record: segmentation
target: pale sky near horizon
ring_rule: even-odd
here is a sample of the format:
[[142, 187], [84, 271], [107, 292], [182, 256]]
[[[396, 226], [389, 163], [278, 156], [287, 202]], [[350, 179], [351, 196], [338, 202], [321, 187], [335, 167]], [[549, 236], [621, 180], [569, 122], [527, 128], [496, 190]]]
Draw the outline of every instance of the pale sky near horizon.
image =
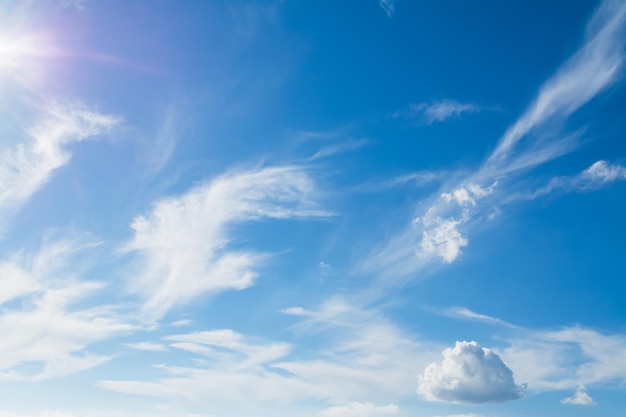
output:
[[626, 1], [366, 0], [169, 1], [165, 0], [0, 0], [0, 417], [546, 417], [619, 416], [626, 406], [626, 92], [624, 85], [626, 46]]

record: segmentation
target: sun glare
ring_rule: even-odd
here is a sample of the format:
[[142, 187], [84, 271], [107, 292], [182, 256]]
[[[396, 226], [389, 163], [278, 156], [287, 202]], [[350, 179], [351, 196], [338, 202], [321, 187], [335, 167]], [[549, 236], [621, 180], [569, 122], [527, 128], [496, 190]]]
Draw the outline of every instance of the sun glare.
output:
[[33, 82], [40, 81], [45, 74], [45, 62], [52, 54], [48, 37], [42, 34], [35, 33], [17, 34], [13, 33], [8, 35], [0, 35], [0, 71], [4, 77], [8, 76], [20, 82]]

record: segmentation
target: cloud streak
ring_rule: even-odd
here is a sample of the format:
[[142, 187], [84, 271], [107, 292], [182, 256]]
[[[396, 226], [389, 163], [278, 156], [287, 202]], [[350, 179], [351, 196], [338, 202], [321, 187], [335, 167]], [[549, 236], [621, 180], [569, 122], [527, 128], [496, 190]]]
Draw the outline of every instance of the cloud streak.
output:
[[[543, 127], [563, 120], [617, 81], [623, 64], [626, 41], [626, 3], [618, 1], [604, 1], [589, 22], [583, 46], [540, 88], [538, 95], [529, 107], [503, 135], [495, 149], [482, 165], [459, 180], [454, 179], [444, 185], [438, 193], [426, 200], [409, 226], [386, 245], [375, 250], [361, 266], [361, 271], [378, 273], [384, 276], [407, 277], [435, 262], [451, 263], [457, 260], [469, 243], [468, 233], [474, 225], [494, 217], [498, 212], [498, 206], [511, 200], [510, 188], [516, 179], [515, 175], [551, 160], [573, 149], [580, 133], [567, 136], [555, 136]], [[599, 161], [571, 182], [568, 187], [594, 187], [623, 178], [623, 168]], [[431, 120], [457, 113], [444, 107], [435, 107]], [[417, 110], [425, 112], [428, 107], [420, 106]], [[558, 181], [550, 186], [556, 189]]]
[[[246, 403], [265, 408], [274, 403], [289, 404], [304, 401], [320, 400], [333, 406], [322, 411], [322, 415], [380, 415], [397, 413], [397, 406], [390, 404], [390, 398], [414, 395], [415, 374], [437, 356], [440, 346], [423, 345], [375, 311], [360, 308], [339, 297], [326, 300], [317, 310], [308, 310], [301, 307], [286, 308], [284, 312], [299, 318], [294, 328], [296, 334], [303, 338], [300, 344], [297, 339], [289, 343], [261, 340], [228, 329], [210, 330], [164, 337], [169, 348], [181, 350], [196, 358], [194, 366], [159, 366], [165, 377], [151, 381], [127, 380], [111, 380], [99, 382], [104, 389], [136, 395], [179, 397], [197, 401], [209, 401], [212, 406], [224, 405], [233, 414], [233, 404]], [[390, 405], [377, 406], [371, 402]], [[311, 344], [311, 337], [317, 341]]]
[[0, 150], [0, 216], [5, 217], [13, 213], [29, 200], [31, 196], [45, 184], [56, 170], [68, 163], [72, 155], [64, 148], [67, 144], [93, 139], [112, 132], [120, 124], [121, 119], [115, 116], [107, 115], [96, 112], [80, 104], [56, 103], [49, 103], [43, 106], [39, 120], [25, 130], [25, 140], [14, 145]]
[[[70, 267], [79, 253], [93, 247], [94, 242], [84, 237], [76, 237], [46, 243], [35, 255], [15, 253], [0, 263], [0, 284], [9, 290], [2, 297], [3, 312], [0, 316], [0, 333], [11, 336], [0, 340], [0, 378], [39, 380], [67, 375], [97, 366], [109, 360], [108, 356], [97, 355], [84, 351], [89, 344], [135, 330], [135, 326], [114, 316], [105, 306], [85, 309], [73, 309], [74, 304], [96, 293], [104, 287], [102, 283], [82, 280], [72, 275], [77, 272]], [[41, 365], [42, 370], [22, 372], [18, 368], [24, 364], [31, 364], [35, 370]], [[19, 301], [16, 307], [12, 301]]]
[[457, 118], [464, 114], [478, 113], [485, 108], [476, 104], [470, 103], [464, 103], [449, 99], [439, 100], [428, 103], [411, 104], [406, 108], [392, 113], [391, 117], [395, 118], [399, 117], [412, 120], [422, 120], [429, 125], [435, 123]]

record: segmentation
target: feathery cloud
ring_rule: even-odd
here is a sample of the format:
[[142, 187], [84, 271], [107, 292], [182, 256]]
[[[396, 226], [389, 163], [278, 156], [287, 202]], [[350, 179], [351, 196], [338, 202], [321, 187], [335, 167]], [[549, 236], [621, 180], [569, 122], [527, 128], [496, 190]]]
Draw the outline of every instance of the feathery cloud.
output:
[[402, 118], [414, 120], [422, 120], [429, 125], [438, 122], [442, 122], [452, 118], [458, 118], [463, 114], [479, 112], [485, 108], [476, 104], [470, 103], [462, 103], [455, 100], [447, 99], [427, 103], [411, 104], [406, 108], [394, 112], [390, 116], [394, 118]]
[[[493, 152], [482, 165], [459, 180], [453, 180], [443, 186], [441, 190], [422, 205], [418, 214], [407, 228], [395, 237], [385, 246], [376, 250], [360, 268], [368, 272], [377, 271], [386, 276], [406, 277], [438, 260], [448, 263], [455, 261], [461, 253], [461, 249], [469, 245], [468, 232], [472, 226], [486, 219], [490, 219], [499, 202], [507, 202], [511, 200], [507, 186], [515, 181], [515, 174], [544, 163], [571, 150], [577, 135], [571, 135], [563, 139], [541, 131], [541, 127], [552, 121], [563, 120], [615, 82], [619, 77], [625, 53], [626, 37], [626, 3], [614, 0], [605, 0], [590, 21], [584, 44], [543, 86], [530, 106], [504, 134]], [[595, 186], [624, 177], [620, 167], [613, 167], [600, 162], [583, 173], [577, 181], [578, 185]], [[452, 110], [433, 111], [431, 120], [436, 120], [438, 116], [457, 114]], [[444, 106], [440, 109], [454, 109], [454, 106]], [[417, 110], [423, 111], [428, 107], [420, 106]], [[506, 182], [500, 180], [506, 176]]]
[[[13, 254], [0, 263], [0, 284], [10, 290], [2, 299], [5, 307], [0, 315], [0, 332], [12, 337], [0, 339], [0, 369], [4, 378], [38, 380], [66, 375], [97, 366], [110, 359], [106, 356], [97, 355], [84, 351], [92, 343], [132, 331], [135, 326], [116, 317], [104, 306], [85, 309], [74, 309], [73, 304], [99, 291], [103, 286], [100, 282], [85, 281], [73, 276], [75, 272], [71, 265], [78, 253], [92, 247], [94, 243], [82, 237], [46, 243], [34, 256], [21, 253]], [[34, 364], [35, 371], [41, 365], [41, 371], [25, 373], [16, 370], [21, 364]], [[12, 300], [21, 300], [21, 306], [15, 307], [6, 304]]]
[[[328, 413], [349, 412], [358, 397], [386, 404], [398, 395], [412, 395], [416, 373], [437, 357], [440, 346], [434, 347], [421, 344], [376, 312], [359, 308], [338, 297], [328, 300], [316, 310], [297, 308], [286, 309], [287, 313], [307, 312], [297, 316], [300, 321], [296, 326], [298, 334], [306, 336], [304, 344], [257, 340], [229, 329], [201, 331], [187, 334], [167, 336], [164, 340], [169, 346], [200, 358], [193, 367], [159, 366], [165, 377], [152, 381], [124, 380], [101, 381], [99, 385], [106, 389], [129, 394], [177, 397], [210, 400], [212, 404], [223, 404], [232, 412], [233, 405], [243, 401], [247, 404], [271, 402], [291, 403], [304, 400], [322, 400], [337, 404], [348, 404], [348, 408], [332, 409]], [[393, 405], [371, 408], [361, 404], [359, 411], [393, 412]], [[310, 344], [310, 336], [318, 336], [320, 343]]]
[[391, 18], [395, 12], [395, 3], [399, 0], [379, 0], [379, 5], [384, 11], [389, 18]]
[[79, 104], [55, 103], [48, 103], [43, 106], [39, 120], [25, 130], [26, 140], [11, 147], [0, 149], [0, 216], [5, 217], [21, 207], [36, 192], [46, 183], [54, 171], [69, 162], [71, 155], [64, 147], [68, 144], [94, 138], [109, 133], [120, 124], [120, 119], [114, 116], [101, 114]]
[[611, 182], [626, 180], [626, 167], [615, 164], [611, 164], [603, 160], [599, 160], [578, 174], [571, 177], [555, 177], [545, 186], [531, 193], [512, 196], [511, 201], [518, 199], [527, 200], [532, 199], [555, 192], [587, 192], [595, 190]]
[[181, 196], [158, 200], [149, 214], [135, 218], [131, 226], [134, 231], [134, 238], [124, 246], [123, 251], [138, 253], [141, 259], [138, 273], [132, 280], [132, 290], [142, 296], [145, 301], [144, 308], [146, 313], [159, 319], [172, 307], [186, 303], [204, 294], [213, 294], [227, 290], [242, 290], [252, 285], [257, 275], [255, 269], [267, 255], [241, 250], [229, 250], [229, 228], [240, 223], [263, 219], [314, 218], [329, 215], [316, 207], [312, 200], [316, 191], [312, 180], [302, 167], [282, 166], [226, 174], [207, 184], [197, 186]]
[[362, 148], [370, 143], [368, 139], [359, 139], [357, 140], [350, 140], [340, 143], [332, 145], [327, 146], [322, 148], [313, 155], [310, 159], [313, 160], [331, 156], [337, 154], [356, 150]]

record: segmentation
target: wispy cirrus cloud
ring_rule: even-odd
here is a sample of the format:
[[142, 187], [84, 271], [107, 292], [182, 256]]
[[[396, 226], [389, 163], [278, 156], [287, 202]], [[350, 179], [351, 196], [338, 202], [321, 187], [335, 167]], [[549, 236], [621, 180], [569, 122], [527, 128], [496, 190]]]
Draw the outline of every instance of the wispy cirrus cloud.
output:
[[449, 119], [458, 118], [464, 114], [476, 113], [486, 109], [486, 107], [471, 103], [464, 103], [449, 99], [446, 99], [438, 101], [434, 101], [430, 103], [425, 103], [411, 104], [407, 107], [391, 114], [390, 117], [395, 118], [401, 118], [419, 121], [422, 121], [429, 125], [438, 122], [442, 122]]
[[379, 5], [390, 19], [393, 16], [395, 12], [395, 8], [396, 4], [399, 0], [379, 0]]
[[[605, 0], [590, 20], [583, 45], [540, 89], [538, 95], [529, 107], [503, 135], [495, 149], [482, 165], [460, 179], [454, 179], [447, 183], [424, 203], [407, 229], [395, 237], [386, 245], [376, 250], [360, 268], [367, 272], [377, 271], [385, 275], [408, 276], [438, 260], [447, 264], [455, 261], [469, 243], [468, 232], [477, 223], [492, 218], [498, 209], [498, 205], [509, 201], [511, 196], [509, 188], [520, 174], [572, 150], [580, 133], [569, 135], [554, 134], [553, 130], [541, 129], [552, 122], [562, 121], [618, 80], [624, 59], [624, 47], [626, 43], [626, 4], [613, 0]], [[595, 186], [622, 178], [623, 171], [600, 161], [572, 182], [577, 185], [591, 184]], [[452, 111], [433, 112], [432, 120], [436, 119], [435, 114], [455, 114]]]
[[507, 340], [510, 346], [498, 351], [518, 376], [528, 383], [528, 388], [535, 391], [572, 389], [580, 386], [615, 381], [626, 381], [626, 337], [621, 334], [604, 333], [579, 326], [574, 326], [553, 330], [529, 330], [513, 334]]
[[50, 102], [41, 106], [36, 122], [24, 130], [24, 139], [11, 146], [0, 149], [0, 215], [5, 218], [18, 209], [49, 180], [54, 171], [67, 164], [71, 157], [71, 153], [64, 148], [67, 144], [93, 139], [112, 132], [122, 122], [119, 117], [99, 113], [81, 104]]
[[268, 255], [251, 251], [230, 249], [229, 244], [231, 240], [228, 231], [234, 225], [262, 219], [301, 219], [327, 217], [329, 213], [319, 208], [315, 199], [316, 189], [312, 179], [303, 168], [295, 166], [281, 166], [228, 173], [208, 183], [194, 187], [183, 195], [159, 200], [148, 214], [136, 217], [131, 226], [135, 235], [121, 250], [139, 255], [138, 270], [131, 280], [131, 289], [145, 300], [144, 307], [145, 313], [159, 319], [171, 308], [188, 302], [204, 294], [213, 294], [223, 291], [244, 289], [252, 285], [257, 275], [256, 269]]
[[[39, 380], [67, 375], [97, 366], [109, 360], [109, 356], [93, 354], [85, 350], [90, 344], [135, 330], [136, 326], [116, 316], [104, 306], [89, 308], [74, 308], [74, 304], [95, 294], [103, 288], [103, 283], [83, 280], [76, 276], [77, 270], [76, 258], [79, 253], [94, 247], [95, 243], [89, 236], [76, 236], [68, 238], [46, 242], [36, 254], [17, 252], [0, 262], [0, 284], [8, 290], [0, 301], [4, 307], [0, 317], [0, 332], [11, 336], [0, 341], [0, 379]], [[31, 370], [23, 371], [20, 367], [27, 364]]]
[[174, 152], [178, 142], [184, 134], [188, 132], [191, 124], [191, 118], [192, 111], [184, 99], [177, 99], [168, 105], [163, 112], [162, 122], [153, 140], [148, 142], [150, 151], [147, 152], [147, 161], [149, 172], [152, 174], [159, 172], [167, 163]]
[[626, 5], [620, 0], [605, 0], [588, 23], [585, 41], [582, 47], [560, 67], [558, 71], [542, 86], [536, 98], [526, 111], [506, 132], [487, 162], [485, 169], [505, 162], [519, 144], [527, 135], [551, 120], [566, 118], [615, 82], [620, 77], [624, 59]]
[[510, 201], [520, 200], [529, 200], [553, 193], [580, 192], [589, 192], [595, 190], [609, 183], [626, 180], [626, 167], [616, 164], [612, 164], [601, 160], [594, 163], [589, 167], [578, 174], [574, 176], [570, 177], [561, 176], [552, 178], [547, 185], [532, 192], [515, 194], [509, 197]]
[[323, 147], [313, 155], [310, 159], [314, 160], [342, 153], [359, 149], [369, 144], [371, 142], [367, 139], [360, 139], [356, 140], [350, 140], [340, 143]]
[[441, 314], [445, 316], [453, 318], [457, 318], [467, 320], [478, 321], [490, 324], [503, 326], [508, 327], [516, 327], [516, 326], [498, 318], [492, 317], [488, 315], [478, 313], [464, 307], [453, 307], [442, 310], [438, 310], [428, 309], [428, 311], [432, 311], [437, 314]]
[[[211, 330], [168, 336], [162, 340], [171, 348], [179, 349], [196, 358], [194, 366], [160, 366], [164, 377], [149, 381], [129, 380], [109, 380], [98, 383], [103, 388], [128, 394], [187, 398], [191, 401], [209, 401], [213, 407], [226, 406], [230, 412], [236, 412], [232, 405], [242, 403], [266, 409], [273, 403], [292, 404], [304, 401], [319, 401], [324, 407], [317, 415], [376, 415], [397, 413], [397, 408], [390, 399], [400, 396], [414, 396], [415, 375], [436, 357], [441, 347], [421, 343], [376, 311], [359, 307], [340, 297], [333, 297], [314, 310], [298, 307], [286, 308], [283, 313], [292, 315], [298, 320], [294, 328], [297, 338], [287, 343], [267, 340], [246, 336], [230, 329]], [[317, 341], [311, 343], [311, 336]]]

